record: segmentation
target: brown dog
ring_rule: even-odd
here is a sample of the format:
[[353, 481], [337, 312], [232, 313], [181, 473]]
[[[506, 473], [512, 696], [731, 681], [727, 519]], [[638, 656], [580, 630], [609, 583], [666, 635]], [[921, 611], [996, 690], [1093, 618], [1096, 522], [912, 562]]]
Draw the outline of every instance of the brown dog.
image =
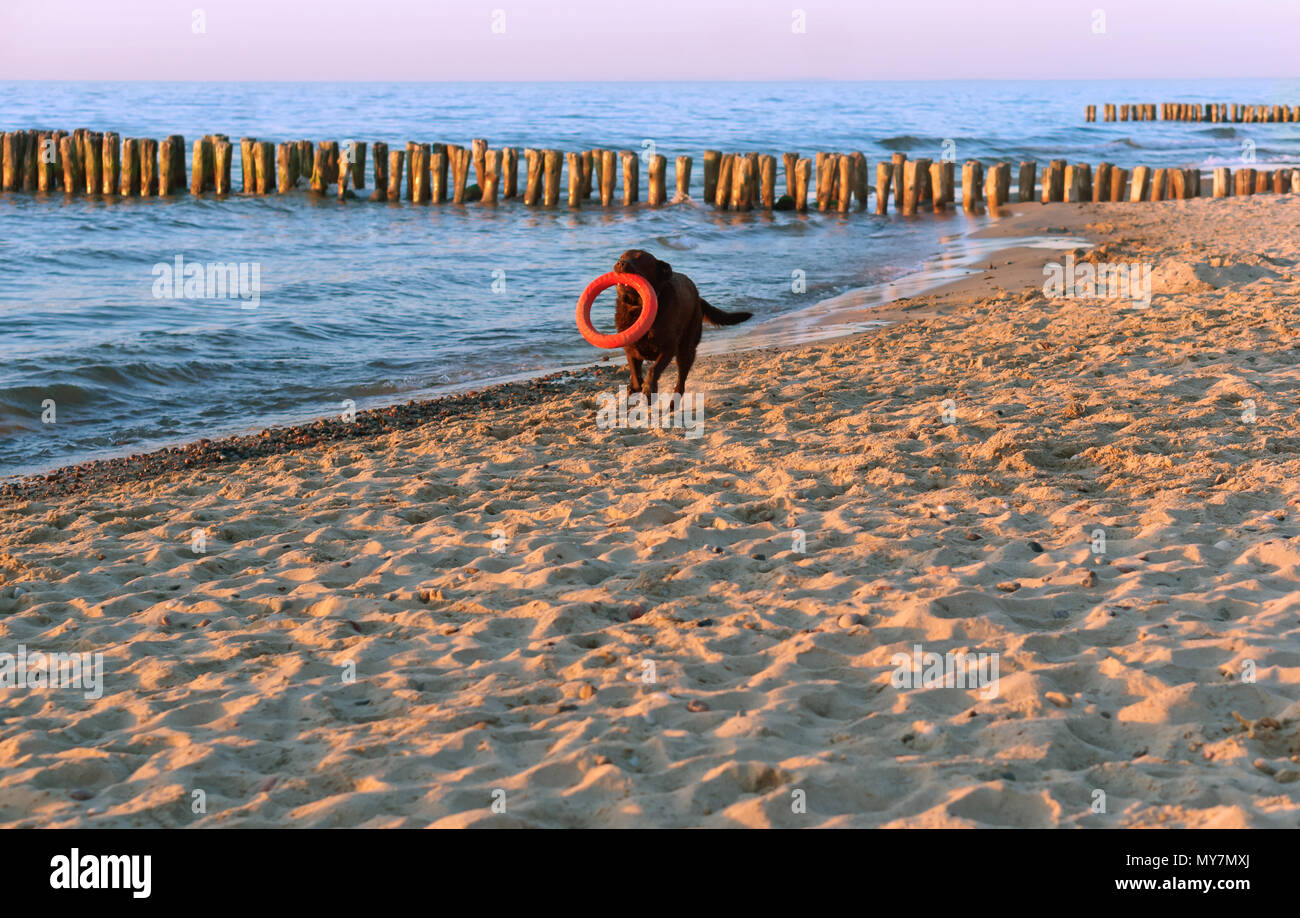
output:
[[[650, 330], [640, 340], [623, 347], [629, 363], [631, 382], [630, 391], [642, 391], [648, 403], [657, 390], [660, 377], [675, 357], [677, 364], [677, 380], [675, 391], [679, 396], [684, 394], [686, 378], [693, 364], [705, 320], [716, 326], [728, 326], [738, 324], [752, 317], [750, 312], [729, 313], [715, 308], [701, 297], [694, 283], [685, 275], [674, 273], [670, 265], [642, 250], [628, 250], [616, 261], [615, 272], [637, 274], [649, 281], [657, 295], [657, 312]], [[641, 311], [641, 297], [634, 287], [617, 285], [616, 330], [623, 331], [633, 326]], [[642, 375], [642, 361], [653, 363], [648, 374]]]

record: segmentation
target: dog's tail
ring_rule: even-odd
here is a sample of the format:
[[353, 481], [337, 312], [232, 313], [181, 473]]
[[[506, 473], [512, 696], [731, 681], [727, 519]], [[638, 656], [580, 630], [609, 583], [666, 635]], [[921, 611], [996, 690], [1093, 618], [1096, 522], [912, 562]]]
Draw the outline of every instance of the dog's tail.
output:
[[729, 326], [739, 324], [751, 318], [753, 314], [747, 311], [737, 312], [727, 312], [716, 308], [701, 298], [701, 306], [704, 318], [711, 324], [715, 326]]

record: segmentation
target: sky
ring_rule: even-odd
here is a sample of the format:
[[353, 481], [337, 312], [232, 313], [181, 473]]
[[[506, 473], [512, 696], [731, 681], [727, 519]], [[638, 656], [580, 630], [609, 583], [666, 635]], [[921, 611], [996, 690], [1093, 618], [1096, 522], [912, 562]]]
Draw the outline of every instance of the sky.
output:
[[541, 0], [89, 0], [0, 0], [0, 79], [67, 80], [528, 81], [1067, 79], [1293, 77], [1300, 75], [1300, 0], [889, 0]]

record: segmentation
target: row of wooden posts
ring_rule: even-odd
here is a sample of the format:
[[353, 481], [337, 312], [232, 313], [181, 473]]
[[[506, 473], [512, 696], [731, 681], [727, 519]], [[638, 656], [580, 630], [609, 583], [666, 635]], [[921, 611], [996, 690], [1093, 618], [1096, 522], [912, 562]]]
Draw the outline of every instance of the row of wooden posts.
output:
[[[490, 203], [520, 196], [519, 157], [515, 148], [490, 149], [485, 139], [475, 139], [469, 146], [407, 142], [406, 150], [389, 150], [385, 143], [298, 140], [275, 144], [245, 136], [239, 144], [243, 194], [259, 195], [290, 192], [305, 176], [309, 190], [323, 196], [333, 184], [342, 199], [364, 188], [367, 154], [373, 150], [374, 201]], [[143, 197], [172, 195], [188, 187], [191, 195], [230, 194], [234, 146], [226, 135], [208, 135], [194, 142], [187, 182], [184, 138], [175, 134], [161, 141], [81, 130], [9, 132], [0, 136], [0, 185], [2, 189]], [[708, 150], [703, 155], [703, 200], [723, 210], [808, 210], [811, 185], [817, 211], [865, 211], [875, 191], [875, 214], [888, 214], [891, 195], [897, 212], [910, 216], [926, 205], [939, 212], [956, 201], [956, 162], [893, 154], [891, 160], [876, 163], [874, 186], [864, 153], [819, 152], [811, 159], [783, 153], [784, 194], [778, 199], [776, 156]], [[1040, 186], [1036, 161], [1018, 163], [1018, 201], [1064, 202], [1184, 199], [1202, 195], [1200, 170], [1136, 167], [1130, 171], [1102, 162], [1094, 173], [1089, 165], [1053, 160], [1044, 169]], [[560, 201], [562, 176], [567, 165], [567, 205], [577, 208], [595, 192], [604, 207], [613, 204], [620, 165], [624, 206], [639, 203], [641, 155], [629, 150], [592, 149], [580, 152], [525, 149], [522, 196], [526, 205], [556, 206]], [[972, 214], [983, 204], [993, 211], [1008, 202], [1012, 185], [1011, 164], [967, 160], [961, 169], [962, 208]], [[1300, 189], [1300, 170], [1237, 170], [1235, 184], [1230, 169], [1220, 167], [1213, 175], [1214, 196]], [[648, 156], [648, 205], [659, 206], [667, 202], [666, 157]], [[693, 158], [676, 157], [676, 201], [689, 198]], [[468, 185], [471, 169], [477, 182]]]
[[[1103, 106], [1103, 120], [1108, 122], [1121, 121], [1152, 121], [1157, 120], [1203, 122], [1263, 123], [1268, 122], [1300, 122], [1300, 106], [1272, 105], [1248, 105], [1233, 103], [1169, 103], [1119, 104], [1108, 103]], [[1085, 120], [1094, 123], [1097, 119], [1097, 105], [1087, 105], [1085, 111]]]

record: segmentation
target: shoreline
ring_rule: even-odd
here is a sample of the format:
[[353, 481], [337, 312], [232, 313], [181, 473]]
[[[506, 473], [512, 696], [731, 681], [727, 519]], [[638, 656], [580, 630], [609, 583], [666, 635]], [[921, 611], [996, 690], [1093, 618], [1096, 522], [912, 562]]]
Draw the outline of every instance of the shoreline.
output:
[[[454, 386], [436, 395], [417, 389], [406, 398], [357, 409], [355, 423], [328, 417], [306, 417], [292, 422], [230, 431], [213, 436], [182, 439], [142, 450], [66, 463], [39, 471], [21, 472], [0, 478], [0, 501], [65, 495], [149, 475], [213, 466], [226, 462], [260, 458], [307, 446], [370, 437], [508, 404], [519, 405], [529, 392], [536, 398], [564, 390], [567, 383], [613, 370], [618, 374], [626, 371], [621, 351], [612, 351], [604, 358], [589, 363], [529, 371]], [[777, 316], [714, 343], [707, 328], [699, 351], [701, 361], [715, 356], [822, 343], [867, 332], [912, 314], [905, 302], [918, 297], [941, 294], [950, 288], [961, 291], [968, 276], [948, 277], [954, 266], [936, 267], [954, 259], [953, 253], [945, 250], [923, 261], [921, 268], [890, 281], [859, 288]], [[1012, 271], [1021, 274], [1044, 256], [1039, 249], [1017, 244], [1002, 248], [999, 243], [1022, 241], [1016, 230], [1037, 220], [1041, 204], [1010, 204], [998, 221], [955, 238], [965, 252], [956, 256], [957, 263], [977, 261], [981, 255], [1004, 262], [1012, 255]], [[890, 288], [908, 291], [901, 296]], [[1076, 206], [1055, 204], [1051, 208]]]

